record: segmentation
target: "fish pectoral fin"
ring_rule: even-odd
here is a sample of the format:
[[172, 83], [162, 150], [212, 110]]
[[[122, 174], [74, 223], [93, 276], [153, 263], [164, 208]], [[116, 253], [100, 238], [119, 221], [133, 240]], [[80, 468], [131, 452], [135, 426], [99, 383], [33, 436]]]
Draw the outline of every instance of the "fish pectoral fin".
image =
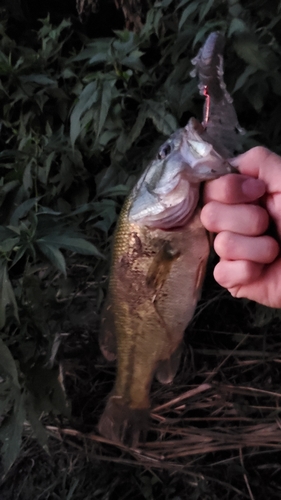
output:
[[99, 335], [99, 343], [101, 351], [106, 360], [111, 362], [115, 361], [117, 353], [117, 342], [116, 337], [114, 320], [114, 316], [110, 302], [106, 300], [102, 313], [100, 330]]
[[201, 291], [205, 277], [206, 266], [207, 264], [205, 259], [202, 259], [199, 263], [197, 270], [196, 281], [195, 279], [194, 296], [194, 300], [196, 303], [199, 299], [201, 294]]
[[172, 247], [171, 243], [169, 241], [165, 241], [160, 250], [156, 253], [148, 270], [146, 278], [146, 282], [148, 286], [155, 289], [155, 291], [159, 290], [165, 282], [170, 272], [171, 267], [173, 262], [180, 256], [180, 252]]
[[182, 347], [180, 344], [175, 350], [168, 359], [161, 361], [158, 365], [155, 375], [158, 381], [163, 384], [168, 384], [172, 382], [177, 372], [180, 363], [182, 351]]

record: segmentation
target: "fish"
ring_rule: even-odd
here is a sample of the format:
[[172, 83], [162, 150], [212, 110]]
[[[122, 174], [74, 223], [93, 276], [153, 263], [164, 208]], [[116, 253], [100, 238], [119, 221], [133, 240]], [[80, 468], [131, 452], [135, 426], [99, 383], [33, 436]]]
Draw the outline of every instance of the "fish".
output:
[[[149, 393], [154, 376], [163, 384], [171, 383], [178, 369], [181, 356], [181, 346], [185, 330], [192, 318], [200, 296], [211, 245], [210, 236], [200, 222], [201, 204], [200, 197], [201, 183], [234, 171], [227, 160], [228, 154], [223, 156], [213, 146], [209, 133], [208, 123], [212, 116], [210, 112], [206, 123], [202, 124], [194, 118], [190, 119], [187, 125], [170, 136], [159, 149], [155, 157], [142, 174], [126, 200], [120, 214], [115, 232], [107, 297], [102, 314], [100, 336], [100, 348], [106, 359], [112, 361], [117, 357], [117, 372], [114, 386], [98, 424], [99, 434], [116, 443], [125, 443], [135, 448], [141, 440], [145, 439], [150, 407]], [[196, 67], [199, 74], [200, 85], [207, 86], [217, 68], [210, 67], [210, 77], [203, 80], [202, 74], [205, 54], [203, 46], [203, 52], [198, 58]], [[213, 52], [221, 49], [213, 40], [209, 59], [215, 58]], [[212, 101], [213, 90], [211, 84], [208, 90]], [[228, 148], [223, 144], [223, 152]]]

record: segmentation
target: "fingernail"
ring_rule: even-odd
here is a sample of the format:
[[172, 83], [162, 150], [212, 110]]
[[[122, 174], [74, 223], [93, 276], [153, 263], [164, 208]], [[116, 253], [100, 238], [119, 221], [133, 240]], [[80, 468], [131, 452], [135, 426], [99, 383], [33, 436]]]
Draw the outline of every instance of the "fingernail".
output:
[[248, 197], [253, 200], [262, 197], [265, 192], [265, 185], [263, 181], [258, 179], [250, 179], [252, 178], [245, 180], [242, 184], [241, 188], [243, 193]]
[[227, 159], [228, 163], [234, 167], [238, 167], [240, 162], [240, 157], [243, 155], [239, 155], [239, 156], [232, 158]]

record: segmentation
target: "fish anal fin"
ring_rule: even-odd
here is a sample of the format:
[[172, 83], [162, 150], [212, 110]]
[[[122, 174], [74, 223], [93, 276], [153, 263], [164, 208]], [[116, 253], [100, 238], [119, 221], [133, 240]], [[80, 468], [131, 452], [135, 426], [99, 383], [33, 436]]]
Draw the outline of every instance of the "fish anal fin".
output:
[[111, 395], [107, 403], [98, 425], [98, 429], [100, 434], [113, 442], [126, 445], [132, 448], [136, 448], [139, 442], [145, 441], [146, 437], [149, 413], [149, 409], [132, 409], [122, 398], [115, 395]]
[[175, 350], [169, 358], [160, 362], [157, 368], [155, 376], [160, 383], [164, 384], [168, 384], [172, 382], [177, 372], [180, 363], [182, 351], [182, 347], [180, 344]]

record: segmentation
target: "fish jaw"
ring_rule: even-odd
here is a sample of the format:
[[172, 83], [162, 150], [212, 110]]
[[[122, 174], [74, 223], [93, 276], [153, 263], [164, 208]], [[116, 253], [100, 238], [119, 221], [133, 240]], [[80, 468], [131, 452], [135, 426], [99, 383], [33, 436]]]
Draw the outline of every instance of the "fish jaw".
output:
[[181, 154], [186, 165], [186, 174], [190, 180], [200, 182], [215, 179], [223, 175], [230, 173], [237, 172], [237, 170], [229, 164], [227, 160], [220, 155], [214, 148], [212, 144], [206, 141], [203, 137], [205, 132], [203, 126], [201, 129], [199, 122], [193, 118], [191, 118], [185, 128], [186, 135], [184, 140], [182, 141]]

